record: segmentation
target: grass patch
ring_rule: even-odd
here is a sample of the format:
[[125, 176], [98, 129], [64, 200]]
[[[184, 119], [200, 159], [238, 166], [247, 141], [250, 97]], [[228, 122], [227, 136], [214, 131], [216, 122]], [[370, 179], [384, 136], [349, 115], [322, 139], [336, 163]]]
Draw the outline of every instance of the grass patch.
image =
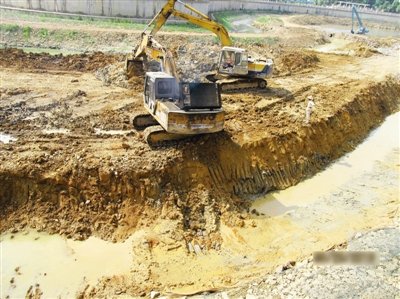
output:
[[[68, 25], [91, 26], [101, 28], [109, 28], [133, 30], [143, 30], [145, 27], [148, 20], [143, 20], [143, 22], [135, 21], [131, 19], [116, 18], [104, 19], [82, 16], [59, 16], [43, 13], [33, 13], [10, 11], [4, 10], [6, 11], [2, 11], [2, 17], [15, 20], [24, 20], [45, 23], [54, 23]], [[188, 23], [175, 23], [171, 24], [167, 23], [162, 27], [162, 31], [169, 31], [176, 32], [174, 31], [193, 32], [209, 32], [199, 27]]]
[[14, 33], [19, 31], [20, 29], [21, 28], [17, 25], [13, 24], [0, 24], [0, 30], [5, 32]]
[[49, 31], [47, 29], [43, 28], [42, 28], [38, 30], [38, 33], [39, 37], [43, 38], [47, 38], [49, 35]]
[[270, 15], [261, 15], [257, 17], [256, 17], [254, 21], [256, 23], [263, 24], [261, 25], [278, 24], [283, 24], [283, 22], [279, 17]]
[[84, 32], [79, 32], [75, 30], [54, 30], [56, 31], [51, 31], [48, 36], [50, 39], [54, 39], [55, 41], [62, 42], [68, 40], [85, 40], [87, 41], [91, 38], [90, 35]]
[[270, 46], [275, 44], [279, 42], [279, 38], [277, 37], [234, 37], [232, 38], [235, 45], [242, 45], [246, 46], [251, 45], [255, 45], [259, 46], [270, 45]]
[[22, 28], [22, 32], [24, 39], [29, 39], [31, 37], [32, 29], [31, 27], [27, 26], [26, 26]]
[[232, 23], [233, 21], [238, 20], [246, 16], [254, 17], [254, 21], [263, 24], [268, 24], [272, 22], [277, 23], [283, 23], [278, 16], [285, 13], [267, 10], [241, 10], [239, 11], [229, 11], [217, 12], [213, 14], [216, 20], [223, 25], [229, 30], [234, 30]]

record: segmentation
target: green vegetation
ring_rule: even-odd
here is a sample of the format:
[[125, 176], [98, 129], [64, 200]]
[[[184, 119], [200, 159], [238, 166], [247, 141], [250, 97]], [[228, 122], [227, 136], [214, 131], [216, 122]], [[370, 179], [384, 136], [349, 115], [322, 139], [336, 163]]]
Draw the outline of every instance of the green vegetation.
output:
[[21, 27], [17, 25], [4, 24], [0, 24], [0, 33], [20, 33], [23, 39], [28, 40], [32, 37], [38, 37], [49, 40], [54, 40], [60, 42], [67, 40], [82, 40], [88, 43], [94, 43], [94, 37], [88, 33], [84, 32], [80, 32], [76, 30], [60, 29], [62, 30], [49, 30], [45, 28], [35, 29], [28, 26]]
[[10, 24], [0, 24], [0, 30], [6, 32], [15, 33], [13, 32], [18, 32], [20, 28], [18, 25]]
[[40, 30], [39, 28], [38, 34], [40, 37], [45, 38], [49, 36], [49, 33], [47, 29], [43, 28], [41, 28]]
[[279, 17], [271, 15], [260, 15], [255, 19], [255, 23], [258, 23], [263, 25], [278, 24], [276, 23], [283, 24], [283, 22]]
[[280, 41], [278, 37], [233, 37], [232, 39], [234, 44], [240, 46], [256, 45], [259, 46], [271, 45], [275, 44]]
[[31, 36], [32, 28], [28, 26], [24, 27], [23, 26], [22, 31], [24, 39], [29, 39]]
[[[145, 27], [147, 21], [143, 20], [143, 22], [133, 21], [127, 18], [113, 18], [107, 19], [83, 16], [66, 16], [54, 15], [46, 13], [33, 13], [10, 11], [4, 10], [6, 11], [2, 11], [2, 17], [16, 20], [23, 20], [46, 23], [55, 23], [67, 26], [69, 25], [80, 26], [86, 26], [84, 25], [94, 26], [100, 28], [111, 28], [133, 30], [143, 30]], [[164, 31], [169, 31], [176, 32], [174, 31], [195, 32], [207, 32], [207, 31], [194, 25], [186, 23], [175, 23], [171, 24], [167, 23], [162, 29]]]
[[234, 31], [235, 27], [231, 24], [235, 21], [245, 18], [250, 17], [255, 20], [253, 22], [262, 25], [279, 24], [283, 24], [283, 21], [279, 17], [282, 13], [280, 12], [265, 10], [252, 11], [248, 10], [241, 10], [239, 11], [229, 11], [217, 12], [213, 14], [216, 20], [224, 26], [230, 31]]
[[[400, 13], [400, 1], [398, 0], [357, 0], [352, 2], [354, 2], [366, 4], [368, 4], [372, 7], [381, 10], [388, 12], [391, 12]], [[315, 0], [316, 5], [329, 5], [333, 4], [337, 1], [335, 0]]]
[[229, 30], [232, 30], [232, 26], [231, 23], [238, 15], [239, 14], [235, 11], [223, 11], [225, 12], [220, 12], [214, 13], [214, 17], [215, 17], [217, 21]]

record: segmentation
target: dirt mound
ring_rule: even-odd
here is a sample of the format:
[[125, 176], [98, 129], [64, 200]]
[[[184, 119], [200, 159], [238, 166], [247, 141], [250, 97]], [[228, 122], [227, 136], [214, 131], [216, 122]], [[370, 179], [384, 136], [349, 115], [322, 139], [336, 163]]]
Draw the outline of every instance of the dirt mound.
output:
[[308, 69], [313, 69], [318, 65], [319, 59], [316, 53], [304, 50], [302, 51], [293, 51], [284, 53], [279, 56], [275, 61], [276, 66], [275, 71], [275, 75], [289, 75], [295, 72], [299, 72]]
[[342, 49], [339, 50], [349, 51], [349, 55], [354, 55], [354, 56], [367, 58], [373, 56], [371, 55], [377, 54], [380, 52], [374, 48], [367, 45], [363, 43], [358, 42], [354, 42], [347, 45]]
[[351, 20], [347, 18], [342, 18], [325, 16], [309, 15], [296, 15], [288, 18], [291, 22], [301, 25], [317, 25], [332, 24], [351, 25]]
[[129, 79], [127, 77], [125, 67], [125, 61], [108, 65], [102, 68], [97, 69], [95, 73], [96, 77], [100, 80], [106, 85], [114, 85], [119, 86], [124, 88], [128, 88], [139, 92], [143, 91], [143, 87], [144, 81], [142, 77], [133, 77]]
[[19, 49], [8, 48], [4, 49], [0, 49], [0, 67], [10, 67], [34, 69], [79, 71], [83, 72], [88, 71], [93, 71], [122, 59], [122, 55], [111, 55], [100, 52], [96, 52], [88, 54], [77, 54], [65, 56], [61, 54], [57, 55], [51, 55], [47, 53], [27, 53]]

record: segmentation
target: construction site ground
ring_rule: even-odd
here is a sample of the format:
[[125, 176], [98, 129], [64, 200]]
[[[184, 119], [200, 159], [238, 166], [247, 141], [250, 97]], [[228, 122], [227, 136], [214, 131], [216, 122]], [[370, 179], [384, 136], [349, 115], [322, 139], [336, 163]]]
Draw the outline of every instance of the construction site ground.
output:
[[[0, 76], [0, 218], [1, 245], [8, 249], [21, 244], [43, 244], [51, 256], [61, 255], [77, 258], [66, 262], [66, 268], [51, 268], [58, 262], [39, 250], [25, 254], [31, 259], [2, 260], [1, 297], [30, 297], [124, 298], [149, 296], [151, 291], [170, 297], [200, 294], [204, 296], [250, 296], [286, 298], [290, 296], [306, 296], [304, 292], [282, 293], [286, 286], [273, 292], [268, 286], [248, 292], [251, 282], [276, 271], [278, 267], [306, 260], [315, 252], [335, 248], [360, 232], [392, 226], [399, 207], [399, 152], [390, 148], [373, 171], [335, 183], [342, 175], [309, 186], [311, 190], [321, 189], [326, 193], [324, 199], [313, 201], [319, 195], [307, 193], [307, 188], [299, 189], [287, 203], [277, 195], [272, 198], [265, 198], [266, 193], [291, 187], [320, 172], [345, 154], [350, 152], [390, 115], [399, 111], [400, 95], [399, 60], [400, 38], [350, 35], [346, 33], [330, 34], [305, 22], [306, 16], [278, 16], [279, 21], [264, 26], [253, 24], [260, 32], [232, 34], [237, 45], [274, 60], [276, 69], [265, 90], [242, 91], [223, 94], [222, 98], [225, 115], [225, 131], [151, 147], [143, 140], [143, 132], [132, 129], [131, 116], [143, 111], [143, 78], [137, 77], [127, 80], [124, 71], [125, 52], [139, 41], [139, 31], [120, 28], [99, 28], [90, 24], [63, 26], [56, 23], [5, 15], [1, 20]], [[204, 32], [160, 32], [157, 38], [174, 52], [182, 79], [190, 81], [202, 80], [217, 59], [220, 46], [215, 38]], [[314, 97], [316, 106], [309, 125], [304, 124], [306, 99], [310, 94]], [[388, 298], [397, 291], [390, 279], [387, 288], [379, 291]], [[279, 205], [300, 206], [294, 214], [286, 213]], [[35, 270], [29, 269], [29, 260], [38, 260]], [[86, 255], [93, 255], [92, 263], [85, 264]], [[307, 295], [317, 299], [324, 290]], [[276, 202], [270, 208], [265, 210], [265, 202]], [[399, 133], [396, 124], [392, 129], [393, 136]], [[62, 243], [54, 247], [49, 240]], [[398, 278], [399, 260], [395, 272]], [[24, 28], [30, 28], [28, 37]]]

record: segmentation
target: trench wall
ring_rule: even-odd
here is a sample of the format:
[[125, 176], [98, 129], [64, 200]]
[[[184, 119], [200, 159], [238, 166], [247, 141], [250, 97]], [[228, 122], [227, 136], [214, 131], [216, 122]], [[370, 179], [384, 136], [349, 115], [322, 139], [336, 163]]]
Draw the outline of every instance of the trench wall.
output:
[[[161, 8], [165, 4], [166, 0], [147, 0], [145, 1], [137, 0], [36, 0], [0, 0], [0, 5], [4, 6], [24, 9], [41, 10], [50, 12], [82, 14], [113, 17], [126, 16], [124, 17], [147, 18], [152, 18]], [[271, 1], [254, 1], [214, 0], [216, 1], [206, 0], [195, 1], [193, 0], [185, 0], [184, 2], [206, 14], [219, 11], [232, 10], [268, 10], [291, 13], [321, 15], [337, 17], [351, 17], [351, 7], [327, 7], [287, 3]], [[400, 24], [400, 19], [399, 14], [377, 12], [366, 9], [359, 9], [362, 18], [368, 20], [390, 22]], [[177, 4], [177, 9], [188, 12], [181, 4]]]

